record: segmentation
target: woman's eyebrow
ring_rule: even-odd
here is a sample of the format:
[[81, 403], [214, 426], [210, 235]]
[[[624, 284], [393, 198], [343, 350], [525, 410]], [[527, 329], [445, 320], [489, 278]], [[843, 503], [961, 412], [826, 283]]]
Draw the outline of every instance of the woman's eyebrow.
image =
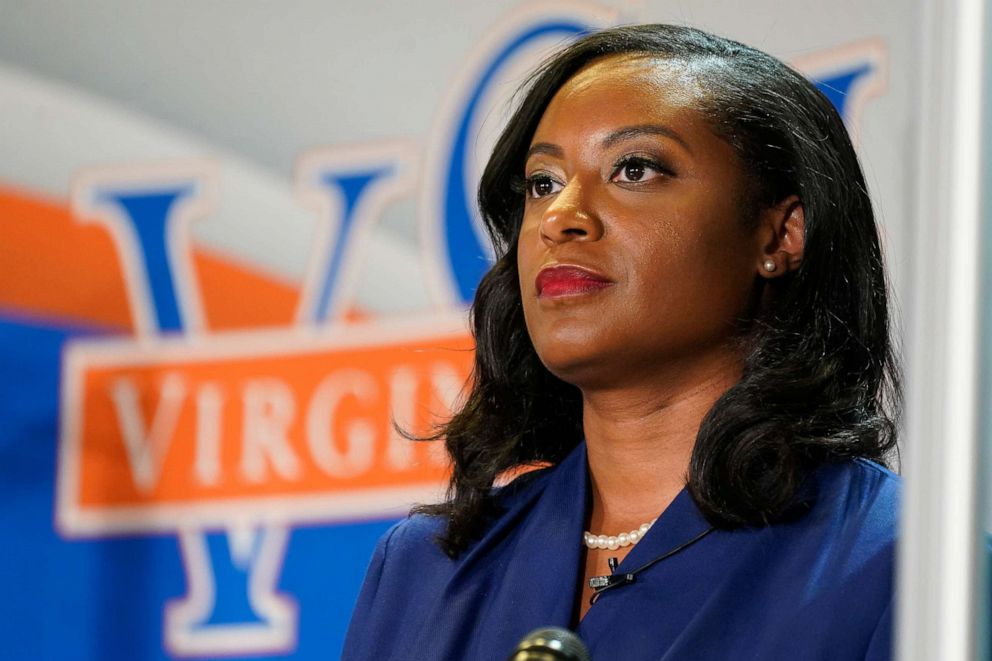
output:
[[675, 130], [667, 126], [660, 124], [645, 124], [626, 127], [618, 129], [610, 133], [603, 139], [601, 144], [603, 148], [608, 148], [624, 140], [644, 135], [659, 135], [667, 137], [677, 142], [687, 151], [692, 155], [692, 149], [683, 137]]
[[563, 149], [557, 145], [541, 142], [543, 143], [536, 143], [529, 148], [526, 154], [525, 160], [536, 154], [543, 154], [558, 158], [563, 158]]

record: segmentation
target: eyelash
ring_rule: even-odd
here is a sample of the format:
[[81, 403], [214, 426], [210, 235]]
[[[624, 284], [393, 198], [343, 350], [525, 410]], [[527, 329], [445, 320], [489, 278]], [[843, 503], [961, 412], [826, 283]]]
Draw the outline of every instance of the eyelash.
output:
[[[674, 173], [653, 159], [638, 155], [624, 155], [614, 163], [610, 178], [611, 182], [625, 168], [632, 165], [639, 165], [666, 177], [675, 177]], [[539, 173], [528, 177], [515, 177], [511, 182], [511, 189], [515, 192], [526, 196], [532, 199], [540, 199], [547, 195], [534, 195], [533, 188], [535, 184], [542, 181], [551, 181], [560, 185], [562, 184], [546, 173]], [[636, 186], [639, 182], [633, 181], [631, 182], [618, 182]]]
[[543, 173], [539, 173], [522, 179], [520, 187], [520, 192], [529, 198], [534, 199], [539, 199], [544, 197], [547, 195], [534, 195], [534, 187], [538, 182], [549, 181], [561, 185], [561, 182], [559, 182], [547, 174]]
[[[614, 163], [613, 170], [610, 177], [611, 181], [625, 168], [631, 165], [640, 165], [647, 169], [651, 169], [657, 173], [666, 177], [674, 177], [673, 173], [656, 160], [642, 155], [625, 155], [620, 158]], [[626, 183], [639, 183], [637, 182], [623, 182]]]

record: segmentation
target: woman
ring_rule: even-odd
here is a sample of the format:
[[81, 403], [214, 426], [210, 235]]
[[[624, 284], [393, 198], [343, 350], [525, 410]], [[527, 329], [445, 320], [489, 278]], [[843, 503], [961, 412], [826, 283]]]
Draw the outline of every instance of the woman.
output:
[[[389, 532], [378, 546], [345, 643], [346, 659], [502, 659], [529, 630], [546, 625], [571, 626], [586, 642], [594, 659], [889, 659], [898, 478], [879, 464], [893, 448], [898, 379], [889, 338], [885, 283], [877, 233], [862, 173], [840, 117], [824, 96], [798, 74], [765, 53], [688, 28], [652, 25], [612, 29], [585, 37], [557, 54], [538, 71], [494, 150], [481, 182], [478, 200], [499, 259], [480, 284], [472, 310], [477, 349], [475, 377], [466, 404], [444, 429], [454, 468], [448, 502], [424, 507]], [[536, 464], [549, 465], [495, 488], [510, 472]]]

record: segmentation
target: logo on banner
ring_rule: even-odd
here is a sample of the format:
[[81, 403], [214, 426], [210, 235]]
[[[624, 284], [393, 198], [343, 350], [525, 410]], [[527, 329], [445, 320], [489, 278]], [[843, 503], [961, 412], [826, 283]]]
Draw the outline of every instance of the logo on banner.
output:
[[[215, 210], [218, 166], [200, 163], [81, 172], [72, 194], [79, 221], [101, 224], [113, 240], [122, 264], [135, 331], [132, 338], [76, 341], [68, 346], [63, 361], [56, 519], [61, 533], [78, 538], [167, 533], [177, 535], [187, 578], [187, 595], [164, 605], [164, 640], [170, 652], [179, 656], [287, 652], [296, 646], [298, 607], [292, 595], [276, 590], [292, 526], [403, 515], [411, 503], [436, 498], [447, 476], [447, 459], [436, 444], [409, 443], [392, 425], [423, 433], [453, 410], [471, 371], [473, 346], [465, 324], [465, 309], [491, 259], [474, 201], [479, 137], [501, 80], [533, 64], [538, 53], [615, 19], [610, 13], [572, 8], [517, 14], [479, 48], [445, 102], [423, 154], [415, 145], [401, 142], [314, 151], [302, 158], [295, 177], [298, 200], [321, 218], [293, 329], [208, 332], [190, 249], [189, 227]], [[347, 320], [365, 243], [377, 219], [391, 201], [417, 197], [432, 292], [440, 312], [419, 318]], [[819, 75], [817, 81], [853, 128], [864, 101], [884, 84], [884, 49], [872, 42], [822, 55], [799, 68]]]

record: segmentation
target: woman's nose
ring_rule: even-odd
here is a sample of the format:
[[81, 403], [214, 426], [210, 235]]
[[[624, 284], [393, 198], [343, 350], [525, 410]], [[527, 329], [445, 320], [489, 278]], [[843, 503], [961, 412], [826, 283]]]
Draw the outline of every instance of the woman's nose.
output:
[[554, 244], [572, 241], [595, 241], [602, 237], [602, 227], [598, 217], [592, 208], [588, 196], [583, 193], [582, 186], [575, 180], [571, 180], [556, 196], [544, 213], [541, 226], [541, 236], [545, 242]]

